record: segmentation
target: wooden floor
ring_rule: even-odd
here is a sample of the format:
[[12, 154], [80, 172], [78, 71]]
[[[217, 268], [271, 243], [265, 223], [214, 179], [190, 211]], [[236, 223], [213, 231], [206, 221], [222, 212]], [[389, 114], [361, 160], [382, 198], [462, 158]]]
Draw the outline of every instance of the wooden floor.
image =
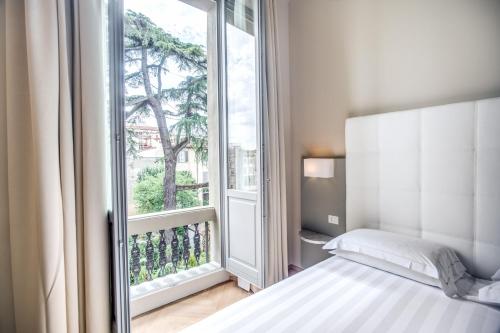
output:
[[169, 332], [177, 332], [242, 299], [249, 296], [251, 294], [237, 287], [235, 281], [228, 281], [201, 292], [180, 300], [137, 317], [132, 320], [132, 333], [160, 332], [164, 333]]

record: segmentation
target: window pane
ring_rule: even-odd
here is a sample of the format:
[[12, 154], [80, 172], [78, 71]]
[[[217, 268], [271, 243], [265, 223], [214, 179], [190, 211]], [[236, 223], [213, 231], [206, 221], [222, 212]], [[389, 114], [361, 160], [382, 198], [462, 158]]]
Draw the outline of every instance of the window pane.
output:
[[208, 154], [207, 71], [207, 12], [177, 0], [124, 0], [125, 10], [125, 82], [127, 145], [128, 198], [129, 216], [139, 214], [204, 205], [208, 200], [208, 183], [204, 177], [207, 167]]
[[228, 150], [227, 154], [228, 172], [228, 188], [247, 191], [256, 191], [257, 185], [256, 170], [257, 138], [257, 106], [256, 83], [256, 45], [254, 29], [254, 2], [250, 0], [226, 0], [226, 44], [227, 96]]

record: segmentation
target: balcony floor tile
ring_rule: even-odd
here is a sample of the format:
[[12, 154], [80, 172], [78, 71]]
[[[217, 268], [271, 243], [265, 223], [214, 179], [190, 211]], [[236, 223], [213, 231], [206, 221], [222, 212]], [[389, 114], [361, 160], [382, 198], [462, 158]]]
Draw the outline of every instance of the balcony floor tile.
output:
[[169, 332], [177, 332], [238, 301], [251, 295], [238, 287], [235, 281], [229, 281], [210, 288], [201, 292], [162, 307], [134, 318], [132, 321], [132, 333]]

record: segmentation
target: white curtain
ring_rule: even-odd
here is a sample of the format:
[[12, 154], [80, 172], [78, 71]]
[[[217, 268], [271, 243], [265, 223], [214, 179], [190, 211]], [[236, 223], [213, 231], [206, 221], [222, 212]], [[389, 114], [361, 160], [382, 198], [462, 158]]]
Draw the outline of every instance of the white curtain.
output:
[[110, 332], [108, 252], [106, 213], [105, 144], [105, 102], [103, 54], [103, 0], [0, 0], [0, 115], [0, 268], [2, 272], [0, 282], [0, 332]]
[[280, 52], [278, 48], [277, 11], [276, 0], [263, 1], [264, 7], [264, 54], [262, 60], [265, 66], [263, 82], [264, 89], [264, 133], [267, 182], [266, 200], [267, 208], [266, 285], [268, 286], [281, 280], [288, 276], [287, 235], [286, 179], [285, 150], [285, 115], [281, 101], [278, 64]]

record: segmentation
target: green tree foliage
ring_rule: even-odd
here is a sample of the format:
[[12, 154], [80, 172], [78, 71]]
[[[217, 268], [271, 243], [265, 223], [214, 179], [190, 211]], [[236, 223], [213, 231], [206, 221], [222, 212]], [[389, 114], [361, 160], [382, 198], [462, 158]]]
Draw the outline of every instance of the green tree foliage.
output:
[[[196, 151], [198, 159], [205, 161], [207, 157], [207, 65], [206, 52], [202, 46], [182, 41], [163, 30], [143, 14], [128, 10], [125, 19], [125, 54], [126, 120], [128, 124], [132, 125], [147, 117], [154, 116], [156, 120], [163, 150], [163, 182], [159, 185], [163, 186], [163, 209], [174, 209], [178, 207], [177, 199], [182, 199], [185, 203], [190, 198], [188, 194], [179, 192], [209, 187], [207, 183], [185, 185], [178, 181], [176, 172], [177, 156], [184, 148], [189, 147]], [[169, 72], [168, 67], [174, 63], [180, 71], [187, 72], [186, 78], [176, 88], [165, 88], [163, 83]], [[128, 150], [131, 155], [137, 154], [137, 150], [133, 145], [134, 140], [128, 140]], [[157, 209], [158, 203], [156, 196], [149, 198], [148, 205]], [[158, 186], [158, 182], [149, 179], [150, 185]], [[142, 184], [141, 191], [146, 189], [146, 183]]]
[[[154, 166], [152, 167], [147, 167], [139, 172], [133, 194], [139, 213], [143, 213], [158, 212], [164, 210], [164, 189], [163, 185], [164, 177], [164, 171], [162, 166]], [[176, 208], [187, 208], [201, 205], [197, 193], [197, 189], [192, 190], [178, 190], [176, 194]], [[192, 185], [197, 183], [189, 171], [176, 171], [176, 180], [179, 185]]]
[[[198, 198], [198, 189], [192, 190], [177, 190], [176, 196], [177, 208], [186, 208], [193, 207], [201, 205], [200, 200]], [[192, 175], [189, 171], [176, 171], [176, 180], [179, 185], [191, 185], [196, 184], [196, 182]]]

